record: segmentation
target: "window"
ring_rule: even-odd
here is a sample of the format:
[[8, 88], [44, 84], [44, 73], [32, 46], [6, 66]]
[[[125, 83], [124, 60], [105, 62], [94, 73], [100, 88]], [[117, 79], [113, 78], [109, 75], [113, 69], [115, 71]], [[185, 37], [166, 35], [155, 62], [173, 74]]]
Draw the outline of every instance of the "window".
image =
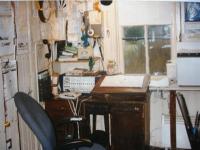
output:
[[167, 60], [170, 60], [171, 56], [171, 29], [170, 25], [150, 25], [148, 26], [124, 26], [123, 29], [123, 46], [124, 62], [125, 66], [124, 67], [125, 73], [149, 73], [153, 74], [157, 73], [162, 74], [166, 74], [166, 64]]
[[124, 39], [123, 37], [124, 42], [123, 43], [124, 55], [125, 73], [144, 73], [145, 71], [145, 66], [146, 62], [145, 57], [145, 49], [144, 32], [144, 28], [141, 26], [137, 26], [135, 27], [124, 27]]

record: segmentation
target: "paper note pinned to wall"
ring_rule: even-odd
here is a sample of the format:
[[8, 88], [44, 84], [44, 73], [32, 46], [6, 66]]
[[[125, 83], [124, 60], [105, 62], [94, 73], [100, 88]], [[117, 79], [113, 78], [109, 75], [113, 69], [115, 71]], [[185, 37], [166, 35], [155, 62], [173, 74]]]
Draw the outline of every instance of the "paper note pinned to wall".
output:
[[144, 75], [116, 75], [112, 76], [106, 76], [100, 86], [103, 87], [137, 87], [141, 88], [143, 87]]

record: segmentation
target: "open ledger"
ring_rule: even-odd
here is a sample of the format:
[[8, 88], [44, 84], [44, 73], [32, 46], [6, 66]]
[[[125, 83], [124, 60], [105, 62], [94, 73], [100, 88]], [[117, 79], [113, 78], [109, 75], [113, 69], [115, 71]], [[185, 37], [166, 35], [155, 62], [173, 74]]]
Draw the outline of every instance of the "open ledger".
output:
[[131, 75], [121, 75], [107, 76], [105, 77], [100, 86], [101, 87], [137, 87], [141, 88], [143, 87], [144, 75], [133, 75], [129, 74]]

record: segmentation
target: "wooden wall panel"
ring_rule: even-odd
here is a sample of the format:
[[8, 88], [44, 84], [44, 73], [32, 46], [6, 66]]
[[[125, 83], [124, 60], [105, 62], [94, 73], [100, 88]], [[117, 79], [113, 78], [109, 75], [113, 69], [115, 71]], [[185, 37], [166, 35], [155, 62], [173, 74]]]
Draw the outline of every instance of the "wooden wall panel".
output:
[[39, 150], [39, 149], [36, 143], [36, 139], [34, 135], [27, 125], [22, 119], [20, 115], [19, 118], [19, 126], [20, 134], [21, 146], [21, 150]]
[[9, 143], [7, 144], [7, 149], [10, 150], [20, 150], [19, 135], [18, 124], [17, 111], [15, 106], [14, 99], [9, 99], [11, 100], [6, 101], [7, 113], [6, 120], [10, 122], [10, 126], [6, 128], [6, 140], [7, 140], [11, 139], [12, 147], [10, 148], [8, 148], [10, 145]]
[[0, 148], [1, 150], [5, 150], [6, 148], [6, 142], [5, 138], [6, 140], [5, 133], [5, 129], [4, 124], [5, 118], [4, 111], [5, 113], [4, 106], [4, 102], [3, 89], [3, 85], [2, 87], [3, 83], [2, 72], [1, 66], [0, 69], [0, 86], [1, 84], [0, 89]]
[[[20, 55], [17, 55], [18, 65], [18, 75], [19, 87], [19, 91], [22, 91], [28, 93], [32, 93], [31, 82], [31, 73], [35, 73], [30, 71], [30, 61], [29, 54], [27, 53], [24, 54]], [[21, 146], [21, 150], [36, 150], [37, 148], [37, 144], [36, 139], [32, 132], [23, 120], [19, 116], [19, 124], [20, 132]]]
[[29, 93], [31, 91], [30, 84], [30, 65], [29, 58], [28, 54], [23, 54], [21, 55], [17, 55], [16, 57], [18, 65], [18, 83], [19, 91], [24, 91], [22, 92]]
[[1, 78], [0, 81], [2, 86], [1, 87], [1, 105], [0, 103], [1, 111], [1, 119], [2, 123], [1, 130], [2, 132], [0, 133], [1, 135], [0, 137], [2, 138], [1, 141], [0, 146], [1, 144], [1, 149], [10, 150], [20, 150], [19, 137], [18, 123], [16, 107], [15, 106], [13, 97], [14, 95], [17, 91], [17, 80], [16, 65], [16, 61], [11, 61], [11, 58], [9, 62], [8, 63], [6, 58], [6, 62], [1, 61], [1, 70], [0, 74]]
[[18, 121], [17, 116], [17, 112], [14, 101], [13, 97], [18, 90], [17, 85], [17, 75], [16, 62], [15, 60], [7, 62], [2, 63], [3, 71], [3, 92], [5, 105], [4, 106], [5, 110], [4, 115], [5, 113], [5, 119], [8, 124], [5, 128], [6, 134], [6, 140], [7, 150], [11, 150], [15, 149], [16, 150], [20, 150], [19, 138]]
[[[16, 11], [17, 13], [15, 14], [16, 22], [17, 30], [16, 28], [17, 34], [17, 54], [16, 58], [18, 63], [18, 79], [19, 91], [24, 91], [22, 92], [28, 93], [35, 96], [36, 90], [35, 85], [36, 80], [35, 76], [36, 72], [35, 67], [35, 61], [34, 48], [32, 51], [31, 40], [31, 34], [30, 30], [31, 22], [30, 24], [31, 6], [32, 2], [24, 1], [25, 2], [19, 1], [15, 3]], [[37, 140], [32, 132], [26, 124], [22, 119], [20, 115], [19, 116], [19, 128], [20, 132], [21, 150], [38, 150], [40, 149]]]
[[17, 54], [25, 53], [28, 52], [29, 37], [28, 33], [29, 29], [28, 22], [29, 24], [28, 19], [28, 9], [27, 11], [28, 2], [22, 2], [18, 1], [20, 2], [15, 2], [15, 22], [16, 26], [17, 42]]

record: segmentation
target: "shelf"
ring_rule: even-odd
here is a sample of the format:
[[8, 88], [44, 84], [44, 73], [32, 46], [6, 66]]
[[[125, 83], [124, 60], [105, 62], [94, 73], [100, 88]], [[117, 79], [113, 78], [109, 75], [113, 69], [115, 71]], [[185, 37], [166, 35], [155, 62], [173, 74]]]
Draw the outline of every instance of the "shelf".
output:
[[[53, 66], [54, 72], [56, 72], [60, 74], [66, 73], [71, 71], [75, 68], [89, 69], [88, 62], [88, 60], [79, 60], [77, 61], [55, 61], [53, 62]], [[95, 64], [93, 69], [96, 70], [100, 70], [100, 58], [95, 58]]]
[[[59, 63], [75, 63], [88, 62], [88, 59], [77, 59], [79, 60], [75, 60], [63, 61], [59, 61], [57, 60], [54, 62]], [[94, 60], [96, 61], [100, 60], [100, 57], [95, 57]]]

